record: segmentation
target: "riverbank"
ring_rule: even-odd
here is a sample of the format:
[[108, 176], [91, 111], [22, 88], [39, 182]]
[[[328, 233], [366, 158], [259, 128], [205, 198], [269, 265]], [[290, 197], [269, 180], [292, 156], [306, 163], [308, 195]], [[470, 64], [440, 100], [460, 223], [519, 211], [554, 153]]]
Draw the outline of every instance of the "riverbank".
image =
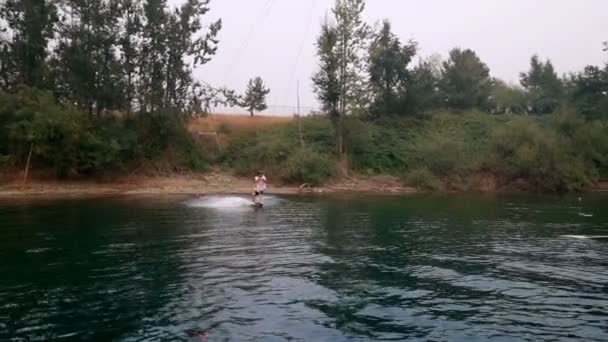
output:
[[[236, 193], [249, 194], [253, 187], [251, 179], [233, 176], [223, 173], [213, 172], [204, 174], [189, 174], [151, 177], [147, 176], [133, 176], [116, 179], [109, 181], [65, 181], [31, 180], [25, 187], [20, 180], [9, 180], [0, 184], [0, 197], [40, 195], [59, 196], [131, 195], [146, 194], [217, 194]], [[269, 192], [276, 194], [303, 194], [346, 193], [350, 192], [367, 193], [401, 194], [418, 192], [414, 188], [401, 185], [397, 178], [383, 176], [363, 179], [357, 179], [353, 178], [338, 180], [321, 187], [311, 187], [306, 184], [299, 186], [280, 184], [269, 184]]]

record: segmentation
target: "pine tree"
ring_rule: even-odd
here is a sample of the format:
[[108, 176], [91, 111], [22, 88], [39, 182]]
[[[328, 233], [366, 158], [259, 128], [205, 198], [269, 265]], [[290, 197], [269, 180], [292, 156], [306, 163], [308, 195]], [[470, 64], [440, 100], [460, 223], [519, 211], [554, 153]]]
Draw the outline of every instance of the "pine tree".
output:
[[442, 95], [441, 86], [442, 69], [440, 56], [436, 55], [421, 60], [410, 72], [410, 80], [406, 95], [407, 97], [407, 105], [410, 112], [419, 114], [431, 111], [445, 105], [445, 96]]
[[563, 84], [556, 73], [550, 60], [544, 63], [536, 55], [531, 58], [530, 69], [527, 73], [520, 73], [520, 79], [521, 85], [528, 91], [528, 105], [533, 113], [542, 114], [546, 114], [554, 112], [560, 104], [563, 93]]
[[12, 39], [4, 39], [0, 47], [0, 70], [3, 89], [10, 89], [16, 84], [24, 84], [31, 87], [44, 88], [48, 86], [47, 79], [48, 74], [45, 62], [48, 54], [48, 44], [54, 33], [54, 26], [57, 19], [56, 14], [56, 9], [53, 2], [49, 0], [5, 0], [0, 6], [0, 17], [5, 20], [12, 35]]
[[142, 23], [142, 3], [138, 0], [121, 0], [119, 5], [123, 24], [120, 29], [118, 41], [121, 53], [120, 55], [121, 71], [124, 82], [125, 109], [128, 116], [133, 108], [137, 90], [136, 86], [138, 79], [138, 58], [141, 52], [141, 45], [139, 42], [141, 37]]
[[266, 96], [270, 93], [270, 89], [266, 88], [263, 81], [260, 77], [255, 77], [249, 81], [245, 95], [242, 102], [241, 106], [246, 108], [249, 112], [252, 117], [255, 112], [259, 112], [263, 111], [267, 109]]
[[445, 94], [448, 107], [454, 109], [460, 110], [476, 108], [486, 108], [492, 87], [492, 82], [489, 69], [486, 64], [482, 62], [475, 52], [469, 49], [463, 50], [456, 48], [451, 50], [449, 59], [443, 63], [442, 86], [442, 90]]
[[118, 35], [119, 30], [118, 21], [120, 7], [113, 0], [64, 0], [62, 8], [63, 15], [58, 28], [61, 37], [52, 63], [56, 91], [61, 97], [66, 98], [91, 114], [95, 112], [99, 114], [104, 110], [119, 109], [125, 106], [123, 82], [120, 72], [120, 62], [115, 52], [118, 46]]
[[374, 96], [374, 111], [383, 113], [384, 114], [402, 112], [405, 108], [397, 108], [397, 100], [399, 96], [407, 91], [409, 74], [408, 66], [415, 55], [417, 50], [417, 44], [411, 41], [403, 46], [400, 41], [391, 30], [391, 26], [389, 21], [385, 20], [381, 29], [375, 33], [369, 49], [369, 68], [368, 66], [370, 88]]

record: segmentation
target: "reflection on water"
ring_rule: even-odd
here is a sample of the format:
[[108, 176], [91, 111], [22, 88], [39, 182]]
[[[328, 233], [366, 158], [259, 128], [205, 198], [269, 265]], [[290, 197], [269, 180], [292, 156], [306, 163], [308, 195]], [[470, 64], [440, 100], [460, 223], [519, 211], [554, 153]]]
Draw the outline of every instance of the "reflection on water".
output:
[[503, 198], [466, 196], [412, 196], [408, 197], [272, 198], [264, 210], [253, 210], [234, 198], [185, 199], [176, 197], [79, 200], [22, 200], [0, 203], [0, 340], [31, 341], [65, 340], [120, 341], [184, 341], [201, 339], [186, 333], [191, 330], [208, 332], [208, 341], [367, 341], [371, 340], [454, 341], [489, 340], [551, 340], [608, 341], [608, 241], [568, 238], [563, 235], [608, 235], [608, 203], [605, 196], [586, 198], [582, 204], [572, 198], [535, 197]]

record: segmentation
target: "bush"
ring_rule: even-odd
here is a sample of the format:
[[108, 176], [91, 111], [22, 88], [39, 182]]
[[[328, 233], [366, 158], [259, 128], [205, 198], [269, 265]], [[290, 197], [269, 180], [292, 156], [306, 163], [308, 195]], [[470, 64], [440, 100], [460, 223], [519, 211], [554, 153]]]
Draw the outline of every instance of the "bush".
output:
[[608, 179], [608, 124], [603, 122], [595, 121], [594, 122], [586, 123], [575, 130], [572, 137], [573, 148], [584, 158], [587, 164], [586, 168], [596, 170], [597, 175], [602, 179]]
[[288, 158], [282, 166], [281, 177], [284, 181], [293, 182], [307, 183], [314, 186], [319, 185], [336, 175], [335, 161], [327, 154], [317, 152], [310, 148], [302, 147], [295, 150]]
[[76, 165], [78, 157], [77, 145], [82, 131], [83, 117], [78, 111], [69, 107], [62, 107], [56, 104], [51, 94], [33, 89], [24, 89], [12, 98], [16, 103], [10, 122], [7, 126], [8, 144], [12, 154], [18, 162], [26, 159], [30, 146], [33, 147], [33, 159], [38, 160], [54, 169], [59, 176], [66, 176]]
[[495, 173], [504, 175], [511, 180], [523, 179], [528, 181], [536, 191], [568, 191], [581, 190], [591, 185], [596, 177], [595, 170], [590, 170], [585, 167], [584, 158], [576, 152], [568, 138], [549, 128], [541, 126], [538, 122], [530, 118], [518, 118], [498, 128], [494, 133], [492, 141], [492, 149], [495, 154], [493, 162], [495, 167]]
[[354, 170], [368, 174], [386, 174], [401, 175], [407, 167], [407, 162], [405, 158], [406, 142], [399, 134], [397, 130], [371, 123], [361, 121], [357, 119], [351, 119], [346, 121], [346, 135], [345, 139], [349, 149], [352, 166]]
[[185, 118], [180, 113], [164, 113], [140, 114], [125, 120], [112, 116], [94, 117], [75, 108], [58, 104], [50, 93], [30, 88], [24, 88], [15, 94], [0, 93], [0, 121], [3, 125], [0, 129], [0, 155], [8, 154], [15, 163], [24, 163], [29, 151], [29, 146], [33, 146], [32, 161], [42, 168], [52, 168], [61, 177], [71, 174], [91, 174], [114, 170], [122, 170], [146, 160], [157, 160], [163, 158], [172, 150], [175, 157], [175, 167], [201, 170], [206, 167], [206, 163], [195, 141], [186, 128]]
[[[233, 136], [229, 145], [224, 151], [220, 159], [223, 164], [234, 169], [238, 175], [249, 175], [261, 169], [269, 173], [278, 175], [286, 181], [298, 181], [302, 179], [294, 176], [296, 171], [284, 172], [288, 162], [291, 158], [290, 163], [294, 163], [293, 156], [301, 147], [297, 121], [285, 125], [262, 128], [254, 132], [241, 132]], [[304, 140], [307, 148], [313, 151], [317, 154], [331, 158], [331, 151], [333, 147], [333, 131], [328, 120], [310, 119], [303, 119], [301, 123]]]
[[119, 169], [125, 169], [128, 163], [132, 162], [135, 156], [137, 137], [136, 132], [129, 129], [119, 120], [115, 118], [108, 118], [92, 123], [88, 123], [89, 127], [82, 133], [78, 146], [78, 173], [92, 174], [106, 170]]
[[418, 130], [411, 142], [407, 152], [408, 164], [415, 168], [425, 168], [436, 176], [442, 179], [456, 178], [469, 176], [483, 169], [484, 161], [488, 154], [488, 143], [492, 129], [498, 125], [498, 120], [485, 114], [473, 113], [471, 114], [437, 114]]
[[409, 172], [405, 177], [406, 183], [410, 185], [415, 187], [420, 190], [434, 191], [441, 190], [444, 186], [441, 180], [432, 172], [428, 169], [424, 167], [420, 167]]

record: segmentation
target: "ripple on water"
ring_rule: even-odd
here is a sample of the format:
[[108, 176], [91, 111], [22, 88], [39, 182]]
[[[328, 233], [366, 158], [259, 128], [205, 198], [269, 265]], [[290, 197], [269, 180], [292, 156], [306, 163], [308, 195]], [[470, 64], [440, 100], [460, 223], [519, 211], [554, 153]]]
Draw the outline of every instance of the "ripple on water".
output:
[[[353, 198], [281, 198], [268, 196], [265, 210], [251, 210], [247, 196], [213, 196], [196, 199], [170, 198], [127, 201], [119, 199], [45, 202], [43, 207], [35, 205], [0, 207], [0, 219], [5, 235], [0, 244], [0, 340], [186, 341], [188, 328], [209, 332], [209, 341], [368, 341], [372, 340], [443, 341], [482, 341], [545, 340], [608, 341], [608, 243], [558, 238], [563, 234], [596, 234], [608, 229], [600, 214], [590, 218], [578, 216], [572, 205], [555, 199], [529, 200], [469, 199], [440, 199], [439, 205], [422, 196], [363, 199]], [[596, 204], [586, 200], [596, 214], [608, 208], [601, 198]]]

